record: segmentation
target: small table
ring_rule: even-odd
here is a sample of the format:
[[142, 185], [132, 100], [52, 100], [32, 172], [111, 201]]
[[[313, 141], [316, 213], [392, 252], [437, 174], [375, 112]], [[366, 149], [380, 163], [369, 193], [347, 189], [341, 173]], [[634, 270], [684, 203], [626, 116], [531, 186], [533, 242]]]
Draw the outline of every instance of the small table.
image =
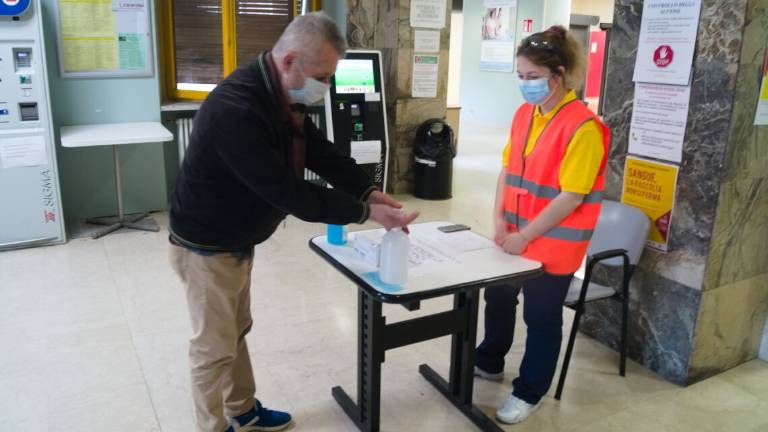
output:
[[123, 228], [157, 232], [159, 228], [154, 223], [148, 226], [136, 223], [150, 215], [146, 213], [125, 217], [123, 203], [122, 180], [118, 146], [122, 145], [173, 141], [173, 135], [160, 122], [135, 122], [133, 123], [121, 123], [68, 126], [62, 127], [60, 131], [62, 146], [70, 148], [112, 145], [118, 209], [118, 214], [114, 217], [104, 217], [87, 219], [88, 223], [107, 226], [103, 229], [98, 231], [91, 236], [95, 239]]
[[[451, 362], [448, 382], [426, 364], [419, 365], [419, 372], [476, 425], [483, 431], [494, 432], [502, 431], [494, 421], [472, 404], [474, 358], [480, 288], [500, 282], [514, 283], [540, 275], [543, 271], [541, 264], [522, 257], [506, 254], [492, 242], [470, 231], [443, 234], [438, 227], [452, 224], [448, 222], [430, 222], [410, 226], [411, 254], [411, 265], [406, 283], [402, 286], [387, 285], [380, 280], [375, 266], [363, 260], [354, 249], [355, 236], [381, 236], [384, 230], [369, 230], [350, 234], [350, 241], [344, 246], [330, 245], [325, 236], [314, 237], [309, 243], [309, 247], [358, 286], [358, 401], [354, 402], [341, 387], [334, 387], [331, 394], [362, 432], [379, 432], [381, 368], [387, 350], [452, 334]], [[421, 300], [453, 294], [454, 301], [453, 310], [387, 325], [382, 313], [382, 303], [400, 304], [410, 310], [418, 310]]]

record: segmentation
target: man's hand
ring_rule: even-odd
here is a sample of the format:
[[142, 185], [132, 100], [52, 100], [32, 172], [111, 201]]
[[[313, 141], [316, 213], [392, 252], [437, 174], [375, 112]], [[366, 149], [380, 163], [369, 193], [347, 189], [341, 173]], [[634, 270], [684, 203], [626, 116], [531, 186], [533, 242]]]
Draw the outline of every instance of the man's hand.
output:
[[402, 204], [395, 200], [391, 196], [376, 190], [371, 193], [368, 198], [368, 202], [371, 204], [380, 204], [387, 205], [394, 208], [398, 209], [402, 209]]
[[507, 235], [503, 242], [501, 246], [506, 253], [514, 255], [519, 255], [523, 253], [527, 247], [529, 242], [518, 232], [514, 232]]
[[369, 219], [378, 223], [388, 230], [397, 227], [406, 229], [408, 224], [409, 224], [418, 217], [419, 213], [417, 212], [408, 213], [398, 208], [395, 208], [387, 204], [371, 204]]

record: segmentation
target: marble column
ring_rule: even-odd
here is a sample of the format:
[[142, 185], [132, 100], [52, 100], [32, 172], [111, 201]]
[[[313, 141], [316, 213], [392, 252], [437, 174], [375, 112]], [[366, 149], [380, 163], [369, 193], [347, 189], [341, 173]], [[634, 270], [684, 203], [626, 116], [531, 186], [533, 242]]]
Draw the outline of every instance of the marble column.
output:
[[[757, 98], [758, 68], [768, 35], [768, 0], [703, 0], [694, 61], [690, 108], [669, 246], [671, 251], [666, 254], [647, 249], [632, 281], [630, 300], [629, 356], [675, 383], [688, 384], [712, 375], [755, 357], [768, 305], [768, 255], [759, 248], [768, 240], [768, 150], [765, 127], [752, 126]], [[608, 63], [604, 114], [613, 135], [607, 191], [608, 199], [619, 200], [634, 96], [633, 71], [639, 36], [643, 2], [635, 0], [617, 0]], [[620, 307], [608, 301], [590, 303], [582, 327], [583, 331], [614, 347], [618, 346]], [[600, 277], [616, 281], [616, 276], [605, 272]]]
[[446, 11], [446, 27], [440, 31], [441, 49], [439, 55], [438, 90], [436, 98], [411, 98], [414, 29], [410, 25], [410, 0], [347, 0], [348, 7], [347, 20], [347, 39], [351, 49], [374, 49], [382, 52], [384, 77], [386, 85], [385, 94], [387, 108], [390, 154], [388, 191], [392, 193], [407, 193], [412, 191], [413, 184], [412, 171], [412, 155], [413, 141], [417, 127], [424, 121], [433, 118], [445, 118], [447, 98], [448, 55], [450, 29], [450, 6]]
[[704, 281], [700, 311], [694, 338], [694, 351], [689, 367], [689, 381], [699, 380], [753, 359], [757, 356], [768, 308], [768, 254], [765, 249], [768, 241], [768, 126], [755, 127], [754, 122], [764, 56], [768, 47], [768, 0], [748, 0], [747, 5], [739, 61], [727, 151], [723, 165], [716, 218]]

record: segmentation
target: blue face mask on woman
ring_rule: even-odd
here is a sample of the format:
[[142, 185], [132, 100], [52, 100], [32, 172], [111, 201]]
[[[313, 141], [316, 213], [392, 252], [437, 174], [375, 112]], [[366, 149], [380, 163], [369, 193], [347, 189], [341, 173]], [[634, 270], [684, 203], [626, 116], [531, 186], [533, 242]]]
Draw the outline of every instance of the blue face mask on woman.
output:
[[521, 80], [519, 82], [519, 87], [523, 97], [527, 102], [535, 105], [539, 105], [545, 102], [550, 92], [550, 89], [548, 84], [549, 78], [539, 78], [541, 79]]

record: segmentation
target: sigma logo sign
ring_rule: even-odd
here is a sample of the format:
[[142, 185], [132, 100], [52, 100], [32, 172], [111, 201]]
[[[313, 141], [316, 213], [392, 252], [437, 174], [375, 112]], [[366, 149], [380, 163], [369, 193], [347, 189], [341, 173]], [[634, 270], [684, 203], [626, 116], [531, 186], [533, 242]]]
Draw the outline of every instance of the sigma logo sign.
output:
[[30, 7], [31, 0], [0, 0], [0, 16], [18, 16], [22, 14]]
[[662, 68], [669, 66], [672, 62], [674, 58], [674, 52], [670, 46], [666, 45], [660, 45], [654, 52], [653, 56], [653, 60], [656, 66]]

